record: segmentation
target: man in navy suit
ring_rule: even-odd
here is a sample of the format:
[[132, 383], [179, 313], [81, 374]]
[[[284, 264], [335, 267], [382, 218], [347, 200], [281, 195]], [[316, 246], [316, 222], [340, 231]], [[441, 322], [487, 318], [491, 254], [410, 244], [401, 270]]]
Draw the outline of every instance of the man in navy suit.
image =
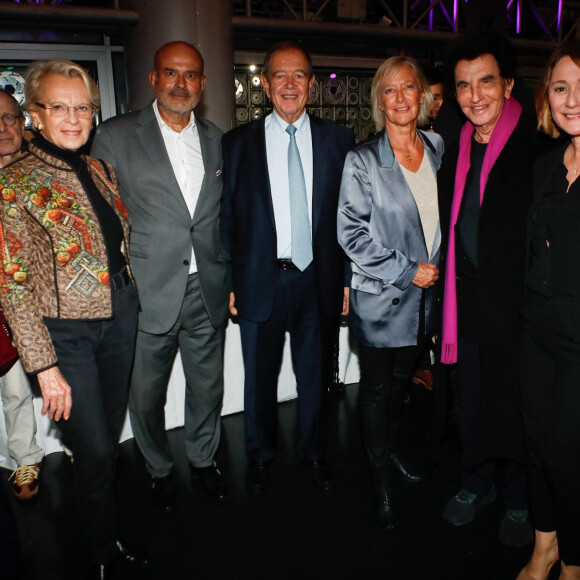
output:
[[269, 462], [276, 457], [277, 382], [282, 358], [285, 332], [290, 332], [293, 365], [298, 385], [298, 454], [319, 487], [326, 490], [332, 484], [325, 458], [322, 374], [331, 352], [331, 338], [340, 314], [348, 311], [348, 281], [345, 276], [345, 258], [337, 242], [336, 225], [338, 195], [345, 155], [355, 142], [352, 130], [310, 116], [304, 111], [314, 80], [310, 56], [295, 42], [280, 42], [271, 47], [266, 56], [261, 79], [275, 111], [264, 119], [237, 128], [225, 135], [222, 142], [224, 165], [224, 188], [220, 221], [223, 244], [231, 254], [232, 272], [231, 314], [239, 317], [245, 372], [245, 435], [249, 466], [247, 480], [250, 490], [261, 493], [267, 485]]

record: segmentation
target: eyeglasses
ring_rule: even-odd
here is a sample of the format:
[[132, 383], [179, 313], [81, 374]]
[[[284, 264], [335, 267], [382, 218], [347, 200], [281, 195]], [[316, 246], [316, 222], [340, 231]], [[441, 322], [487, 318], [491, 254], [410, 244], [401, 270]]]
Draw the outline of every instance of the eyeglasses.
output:
[[22, 117], [22, 115], [18, 114], [19, 115], [9, 114], [5, 114], [0, 117], [5, 125], [9, 127], [14, 126], [18, 118]]
[[89, 105], [69, 106], [58, 104], [51, 106], [37, 102], [36, 105], [47, 111], [49, 115], [55, 118], [61, 118], [66, 116], [70, 109], [74, 111], [76, 116], [83, 119], [88, 119], [92, 117], [94, 111], [93, 107]]

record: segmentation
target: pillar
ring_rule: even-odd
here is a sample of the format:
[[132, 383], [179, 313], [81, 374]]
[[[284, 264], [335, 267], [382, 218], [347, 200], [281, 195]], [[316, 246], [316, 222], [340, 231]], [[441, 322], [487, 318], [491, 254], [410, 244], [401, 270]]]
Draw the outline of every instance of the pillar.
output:
[[225, 132], [233, 126], [234, 104], [234, 73], [232, 7], [230, 0], [122, 0], [121, 7], [134, 9], [139, 15], [139, 24], [127, 32], [125, 40], [125, 55], [130, 109], [135, 110], [145, 107], [154, 97], [149, 82], [149, 73], [153, 67], [153, 57], [159, 47], [170, 41], [182, 40], [192, 43], [200, 50], [205, 62], [206, 85], [203, 99], [196, 109], [196, 114], [208, 118]]

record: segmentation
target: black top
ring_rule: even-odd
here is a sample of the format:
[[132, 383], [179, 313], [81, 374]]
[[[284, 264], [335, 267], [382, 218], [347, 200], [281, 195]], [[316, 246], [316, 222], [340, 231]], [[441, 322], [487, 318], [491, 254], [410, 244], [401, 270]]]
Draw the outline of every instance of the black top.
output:
[[76, 174], [87, 195], [89, 201], [96, 215], [103, 237], [107, 253], [109, 270], [111, 276], [126, 268], [126, 261], [121, 251], [121, 245], [123, 241], [123, 230], [118, 216], [100, 192], [93, 180], [85, 161], [77, 152], [60, 148], [37, 133], [33, 141], [35, 145], [49, 154], [68, 164]]
[[467, 177], [456, 228], [456, 264], [458, 307], [458, 332], [460, 337], [472, 340], [478, 340], [479, 336], [478, 305], [478, 258], [477, 254], [478, 242], [478, 228], [480, 208], [480, 181], [482, 167], [487, 145], [478, 142], [472, 137], [470, 160], [470, 167]]
[[461, 259], [457, 261], [457, 270], [459, 274], [466, 259], [470, 262], [469, 271], [478, 266], [477, 249], [478, 225], [480, 206], [480, 180], [482, 167], [487, 145], [477, 142], [473, 137], [471, 146], [470, 167], [466, 180], [465, 188], [457, 223], [456, 230], [460, 243], [456, 250], [462, 249], [464, 256], [458, 255]]
[[537, 163], [534, 187], [534, 203], [530, 211], [528, 221], [528, 267], [525, 279], [526, 288], [549, 297], [558, 294], [574, 297], [579, 294], [577, 265], [580, 252], [580, 178], [573, 182], [568, 191], [567, 170], [563, 162], [567, 143], [555, 151], [541, 158]]

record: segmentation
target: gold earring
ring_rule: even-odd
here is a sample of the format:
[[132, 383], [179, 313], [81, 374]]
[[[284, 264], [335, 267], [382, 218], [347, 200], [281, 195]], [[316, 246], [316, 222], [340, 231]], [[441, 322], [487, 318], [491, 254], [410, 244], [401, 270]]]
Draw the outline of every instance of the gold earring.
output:
[[36, 128], [37, 128], [38, 131], [42, 131], [43, 127], [41, 123], [39, 123]]

